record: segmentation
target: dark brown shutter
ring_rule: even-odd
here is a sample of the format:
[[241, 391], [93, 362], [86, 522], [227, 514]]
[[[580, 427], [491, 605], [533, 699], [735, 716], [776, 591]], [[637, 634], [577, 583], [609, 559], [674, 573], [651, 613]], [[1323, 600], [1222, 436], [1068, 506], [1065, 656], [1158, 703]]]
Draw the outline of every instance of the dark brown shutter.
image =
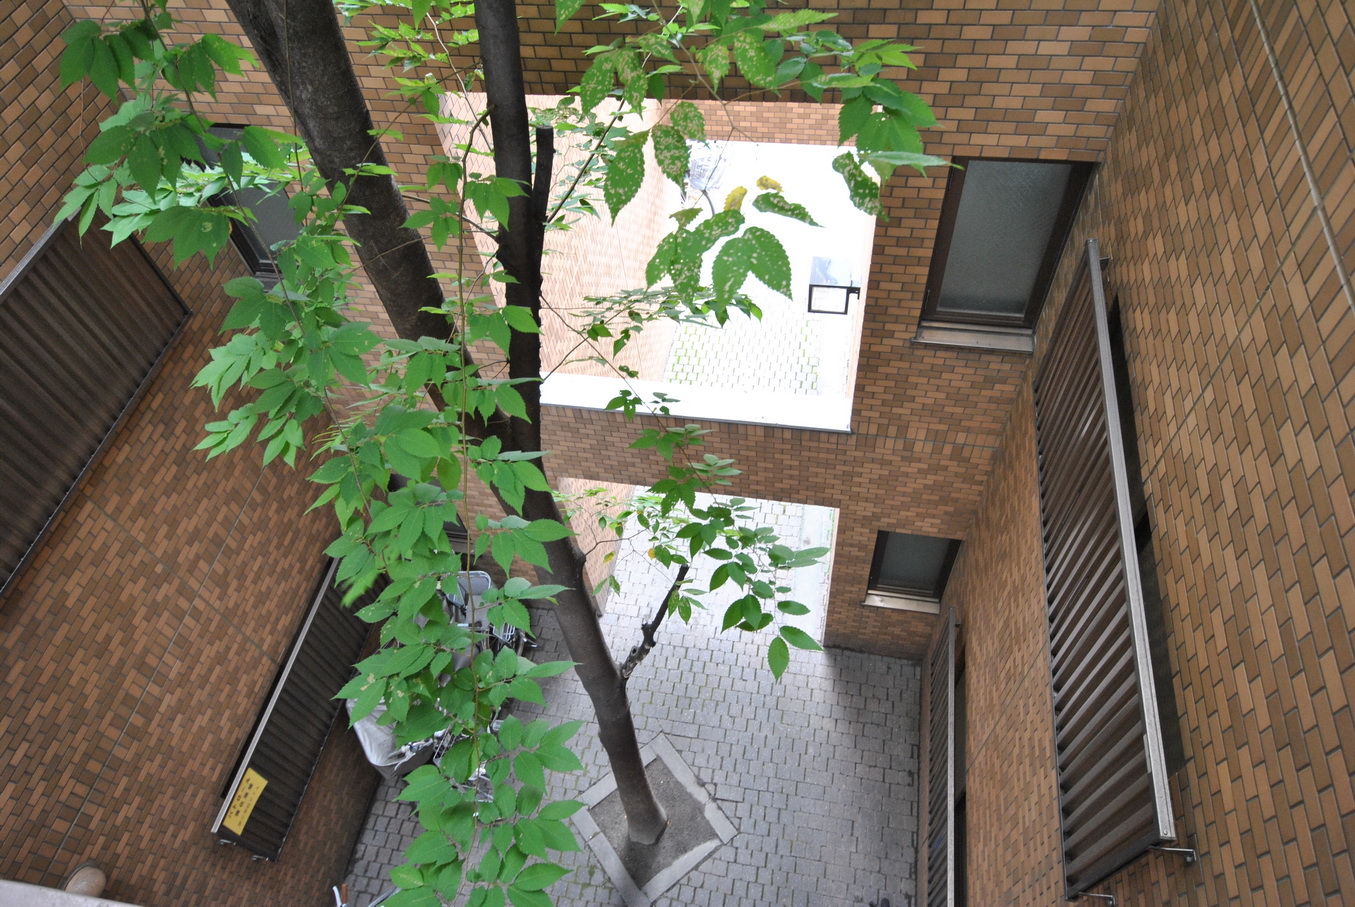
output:
[[1089, 239], [1087, 255], [1058, 324], [1035, 384], [1037, 439], [1056, 748], [1067, 893], [1071, 897], [1089, 888], [1152, 846], [1174, 836], [1161, 731], [1156, 704], [1119, 417], [1115, 394], [1099, 246]]
[[278, 858], [341, 703], [333, 698], [353, 674], [352, 666], [358, 658], [371, 626], [354, 614], [380, 594], [380, 583], [346, 609], [342, 603], [342, 592], [333, 584], [337, 561], [330, 561], [306, 619], [274, 684], [273, 691], [245, 751], [212, 829], [222, 841], [239, 844], [265, 860]]
[[73, 222], [53, 228], [0, 287], [0, 513], [0, 593], [17, 573], [87, 467], [145, 387], [189, 312], [134, 240], [110, 247], [108, 233], [95, 229], [80, 238]]
[[923, 767], [926, 795], [926, 815], [922, 835], [923, 848], [919, 900], [925, 907], [949, 907], [955, 903], [956, 880], [955, 813], [956, 784], [955, 771], [956, 743], [955, 703], [956, 621], [954, 608], [946, 608], [941, 615], [929, 649], [924, 671], [923, 702], [925, 706], [924, 763]]

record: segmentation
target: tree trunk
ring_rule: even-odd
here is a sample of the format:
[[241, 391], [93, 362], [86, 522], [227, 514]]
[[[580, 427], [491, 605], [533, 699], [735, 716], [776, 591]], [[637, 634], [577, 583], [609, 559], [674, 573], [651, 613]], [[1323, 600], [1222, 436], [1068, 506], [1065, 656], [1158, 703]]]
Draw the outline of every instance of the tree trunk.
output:
[[[549, 179], [533, 180], [531, 151], [516, 12], [513, 0], [476, 3], [475, 16], [479, 35], [497, 176], [519, 182], [526, 194], [509, 200], [509, 223], [499, 232], [499, 260], [514, 281], [507, 284], [506, 304], [526, 307], [539, 327], [545, 212], [548, 206]], [[666, 828], [666, 817], [647, 782], [624, 682], [603, 635], [584, 572], [585, 557], [572, 538], [546, 545], [551, 571], [542, 580], [570, 587], [556, 598], [555, 610], [566, 645], [598, 718], [600, 741], [607, 752], [627, 818], [629, 838], [643, 845], [657, 842]], [[526, 451], [541, 451], [540, 334], [513, 332], [509, 344], [509, 377], [536, 379], [518, 386], [530, 419], [510, 419], [511, 446]], [[553, 495], [529, 489], [521, 514], [526, 518], [566, 522]], [[537, 168], [549, 169], [550, 159], [539, 146]]]
[[[344, 171], [364, 162], [385, 162], [333, 8], [328, 0], [227, 0], [293, 115], [321, 174], [330, 181], [346, 181]], [[652, 844], [662, 836], [667, 821], [647, 781], [623, 680], [607, 646], [584, 573], [584, 556], [572, 538], [546, 544], [552, 569], [541, 580], [569, 587], [554, 604], [566, 646], [595, 709], [601, 741], [609, 758], [628, 820], [629, 837], [638, 843]], [[523, 305], [538, 315], [541, 280], [541, 216], [533, 214], [531, 158], [515, 8], [511, 0], [485, 0], [476, 7], [498, 174], [521, 182], [530, 195], [510, 200], [510, 222], [500, 236], [500, 260], [519, 282], [508, 286], [509, 304]], [[344, 220], [368, 274], [400, 338], [450, 335], [443, 317], [419, 309], [444, 303], [430, 259], [418, 232], [401, 228], [408, 214], [393, 178], [365, 176], [350, 183], [349, 201], [370, 210], [370, 216], [351, 216]], [[533, 421], [513, 419], [506, 428], [505, 449], [540, 450], [539, 385], [519, 386]], [[514, 333], [510, 350], [510, 375], [539, 377], [539, 335]], [[552, 495], [529, 491], [522, 516], [565, 521]]]

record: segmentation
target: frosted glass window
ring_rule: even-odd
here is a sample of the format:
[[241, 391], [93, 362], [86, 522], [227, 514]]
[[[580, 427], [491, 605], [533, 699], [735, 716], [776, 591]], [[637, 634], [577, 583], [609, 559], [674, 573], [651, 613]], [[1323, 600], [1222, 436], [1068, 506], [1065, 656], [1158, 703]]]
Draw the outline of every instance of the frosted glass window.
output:
[[969, 160], [951, 178], [935, 253], [924, 318], [934, 321], [1031, 327], [1037, 315], [1089, 171], [1085, 164], [1018, 161]]
[[869, 589], [939, 600], [960, 542], [951, 539], [882, 531], [878, 533], [869, 584]]

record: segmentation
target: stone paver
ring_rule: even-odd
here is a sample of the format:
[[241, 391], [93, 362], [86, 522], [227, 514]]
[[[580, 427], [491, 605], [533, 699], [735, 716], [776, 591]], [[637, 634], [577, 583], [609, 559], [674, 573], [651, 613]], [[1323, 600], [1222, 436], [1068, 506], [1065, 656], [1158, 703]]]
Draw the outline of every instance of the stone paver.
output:
[[[885, 894], [895, 907], [913, 903], [917, 817], [919, 668], [912, 662], [848, 652], [794, 652], [787, 674], [777, 684], [764, 664], [768, 635], [716, 634], [727, 598], [694, 616], [690, 627], [675, 618], [661, 628], [658, 646], [631, 677], [630, 690], [641, 745], [663, 733], [734, 824], [739, 833], [655, 903], [659, 905], [809, 905], [831, 907], [867, 904]], [[400, 848], [420, 832], [406, 805], [388, 802], [399, 788], [383, 784], [351, 865], [349, 882], [358, 906], [382, 889]], [[617, 658], [624, 657], [671, 579], [643, 554], [643, 542], [627, 541], [616, 567], [624, 588], [610, 600], [603, 623]], [[563, 855], [573, 872], [550, 890], [559, 907], [619, 907], [623, 902], [590, 852]], [[759, 516], [793, 545], [827, 545], [832, 533], [832, 511], [762, 501]], [[574, 740], [585, 772], [552, 776], [552, 796], [576, 797], [608, 773], [591, 720]], [[821, 567], [795, 572], [790, 578], [799, 599], [814, 608], [799, 624], [818, 638], [821, 634], [829, 570]], [[546, 691], [549, 717], [591, 719], [589, 703], [572, 671], [550, 681]], [[541, 658], [563, 658], [552, 615], [540, 616]], [[528, 721], [542, 710], [519, 703], [516, 714]]]

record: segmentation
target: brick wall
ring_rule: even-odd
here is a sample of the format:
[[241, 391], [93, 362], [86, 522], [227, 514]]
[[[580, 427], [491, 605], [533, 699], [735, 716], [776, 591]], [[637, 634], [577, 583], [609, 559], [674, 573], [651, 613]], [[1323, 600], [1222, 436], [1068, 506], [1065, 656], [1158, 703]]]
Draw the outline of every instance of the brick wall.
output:
[[[879, 529], [964, 536], [1014, 396], [1028, 365], [1028, 358], [919, 346], [913, 342], [946, 175], [927, 176], [901, 175], [891, 184], [871, 255], [871, 282], [865, 294], [851, 436], [726, 424], [711, 439], [711, 450], [738, 456], [749, 476], [737, 487], [748, 494], [836, 506], [842, 512], [826, 640], [834, 644], [897, 653], [920, 653], [928, 623], [900, 612], [861, 608], [874, 534]], [[825, 3], [842, 14], [841, 30], [851, 37], [900, 37], [919, 46], [916, 74], [898, 74], [935, 107], [942, 126], [928, 137], [940, 153], [1090, 159], [1102, 154], [1152, 19], [1157, 0], [1125, 0], [1112, 4], [1067, 3], [1038, 9], [1010, 0], [933, 4], [922, 10], [899, 0], [883, 4]], [[594, 414], [554, 411], [547, 417], [551, 449], [567, 452], [552, 473], [598, 479], [626, 473], [625, 481], [645, 481], [662, 473], [659, 461], [636, 456], [617, 443], [629, 430]], [[557, 34], [550, 6], [521, 4], [529, 90], [555, 95], [569, 87], [585, 65], [580, 49], [632, 26], [578, 18]], [[705, 106], [712, 137], [765, 140], [834, 141], [837, 112], [792, 96], [772, 106], [733, 102], [724, 112]], [[360, 54], [355, 61], [378, 123], [404, 135], [386, 142], [388, 155], [404, 181], [412, 181], [439, 145], [435, 132], [392, 99], [388, 79], [374, 59]], [[274, 93], [255, 75], [225, 85], [213, 111], [240, 120], [287, 123]], [[578, 277], [609, 278], [648, 259], [645, 251], [602, 251], [581, 234], [586, 252], [573, 272], [561, 266], [561, 300], [583, 295]], [[203, 0], [192, 0], [185, 20], [193, 27], [238, 35], [228, 15]], [[437, 269], [454, 271], [455, 249], [434, 256]], [[374, 305], [362, 309], [378, 325], [386, 320]], [[645, 363], [657, 361], [643, 345], [640, 354]], [[741, 91], [735, 79], [727, 95]]]
[[[1309, 903], [1355, 889], [1349, 856], [1353, 772], [1341, 744], [1351, 738], [1352, 489], [1355, 328], [1348, 274], [1355, 256], [1351, 13], [1336, 0], [1308, 4], [1134, 0], [1029, 5], [1022, 0], [916, 3], [839, 3], [852, 37], [900, 37], [922, 46], [910, 86], [934, 106], [944, 128], [928, 136], [939, 153], [1103, 161], [1073, 240], [1100, 237], [1123, 305], [1150, 509], [1158, 544], [1187, 766], [1178, 776], [1182, 834], [1196, 834], [1205, 859], [1195, 868], [1154, 855], [1111, 880], [1123, 902]], [[1076, 256], [1067, 256], [1032, 357], [918, 346], [913, 340], [946, 176], [900, 175], [889, 188], [871, 259], [851, 433], [809, 432], [738, 423], [716, 425], [707, 448], [740, 459], [739, 493], [840, 508], [826, 642], [899, 654], [919, 653], [931, 620], [860, 606], [876, 530], [885, 529], [965, 538], [948, 597], [961, 608], [970, 674], [970, 875], [974, 903], [1054, 903], [1062, 898], [1049, 735], [1028, 383]], [[178, 574], [147, 589], [170, 600], [141, 634], [129, 602], [106, 606], [123, 636], [96, 650], [168, 652], [201, 634], [275, 659], [288, 634], [269, 609], [294, 601], [299, 576], [273, 576], [241, 526], [267, 524], [294, 492], [256, 498], [260, 474], [241, 459], [206, 480], [192, 458], [177, 472], [189, 488], [223, 496], [239, 519], [191, 533], [200, 501], [170, 496], [155, 519], [87, 501], [114, 543], [133, 546], [111, 560]], [[163, 732], [146, 710], [160, 695], [189, 696], [193, 685], [154, 669], [187, 662], [152, 654], [87, 690], [30, 655], [22, 665], [56, 692], [39, 697], [63, 739], [107, 737], [94, 763], [113, 766], [117, 743]], [[31, 235], [55, 204], [60, 190], [27, 174], [35, 145], [59, 161], [99, 116], [92, 90], [58, 93], [39, 84], [38, 113], [14, 92], [35, 90], [7, 78], [6, 164], [21, 157], [20, 179], [5, 186], [33, 208], [7, 211], [6, 237]], [[545, 426], [553, 474], [638, 484], [660, 475], [660, 461], [624, 448], [631, 431], [614, 415], [555, 407]], [[69, 617], [50, 630], [34, 615], [21, 628], [58, 652], [87, 624], [74, 555], [96, 544], [71, 510], [58, 528], [69, 562], [41, 558], [15, 592]], [[558, 93], [582, 71], [578, 49], [619, 26], [576, 21], [555, 35], [550, 6], [526, 4], [525, 56], [534, 90]], [[386, 78], [366, 57], [358, 63], [378, 122], [406, 133], [387, 150], [406, 181], [438, 147], [436, 136], [385, 96]], [[737, 138], [832, 137], [832, 125], [788, 103], [730, 124]], [[29, 804], [83, 803], [100, 781], [39, 759]], [[0, 38], [36, 47], [49, 67], [56, 25], [33, 6], [7, 0]], [[282, 124], [277, 98], [255, 76], [222, 92], [220, 112]], [[124, 426], [123, 434], [198, 422], [169, 384], [142, 404], [156, 418]], [[55, 872], [60, 839], [24, 845], [29, 872]], [[53, 813], [73, 829], [67, 844], [96, 840], [76, 807]], [[195, 0], [195, 22], [231, 33], [227, 15]], [[157, 447], [143, 439], [111, 462], [131, 471]], [[291, 869], [242, 869], [255, 895]], [[116, 733], [77, 718], [95, 707], [123, 716]], [[6, 646], [23, 637], [12, 600], [0, 612]], [[202, 309], [178, 354], [205, 340], [212, 318]], [[151, 885], [208, 877], [163, 863]], [[193, 621], [223, 623], [223, 633], [167, 635]], [[323, 534], [296, 521], [287, 527], [303, 549]], [[23, 812], [6, 812], [0, 841], [29, 840], [9, 833]], [[126, 485], [130, 495], [156, 479], [144, 470]], [[0, 74], [31, 63], [0, 55]], [[216, 570], [251, 584], [225, 590]], [[124, 773], [116, 797], [136, 796]], [[252, 595], [261, 611], [231, 608]], [[47, 745], [30, 735], [23, 756]]]
[[[333, 530], [323, 517], [303, 514], [313, 492], [283, 467], [261, 468], [258, 454], [248, 451], [208, 463], [193, 447], [213, 414], [205, 393], [189, 388], [230, 302], [216, 287], [243, 268], [229, 251], [213, 271], [199, 261], [169, 276], [193, 313], [157, 376], [77, 490], [35, 558], [0, 602], [0, 741], [0, 876], [52, 886], [86, 858], [100, 861], [109, 873], [108, 896], [144, 904], [324, 903], [326, 886], [340, 879], [375, 780], [353, 738], [339, 729], [327, 747], [279, 863], [253, 862], [245, 851], [219, 846], [209, 831], [230, 772], [304, 613], [324, 563], [321, 550]], [[6, 206], [0, 238], [0, 271], [7, 273], [48, 226], [78, 165], [78, 154], [108, 107], [91, 87], [56, 90], [57, 36], [71, 21], [61, 4], [3, 0], [0, 4], [0, 150]], [[163, 272], [171, 273], [165, 249], [152, 250]]]
[[[1164, 7], [1080, 221], [1039, 333], [1041, 356], [1081, 240], [1096, 235], [1113, 261], [1108, 273], [1123, 308], [1140, 450], [1158, 560], [1185, 765], [1172, 779], [1179, 836], [1202, 855], [1195, 867], [1165, 855], [1148, 855], [1098, 888], [1125, 903], [1270, 904], [1337, 903], [1355, 894], [1355, 794], [1349, 745], [1355, 654], [1352, 650], [1355, 463], [1355, 299], [1348, 279], [1355, 254], [1355, 102], [1349, 77], [1355, 58], [1355, 33], [1348, 4], [1182, 2]], [[1054, 904], [1063, 901], [1038, 545], [1038, 522], [1028, 394], [1024, 386], [947, 596], [961, 611], [968, 652], [970, 879], [972, 903]]]

